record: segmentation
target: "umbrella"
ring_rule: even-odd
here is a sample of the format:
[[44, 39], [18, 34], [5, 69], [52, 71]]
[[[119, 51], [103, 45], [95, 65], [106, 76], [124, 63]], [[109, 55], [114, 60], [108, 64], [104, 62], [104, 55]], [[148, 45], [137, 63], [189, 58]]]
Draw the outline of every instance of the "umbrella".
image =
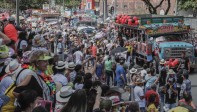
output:
[[127, 51], [127, 48], [123, 47], [118, 47], [114, 49], [111, 51], [112, 56], [113, 54], [114, 56], [114, 54], [122, 52]]

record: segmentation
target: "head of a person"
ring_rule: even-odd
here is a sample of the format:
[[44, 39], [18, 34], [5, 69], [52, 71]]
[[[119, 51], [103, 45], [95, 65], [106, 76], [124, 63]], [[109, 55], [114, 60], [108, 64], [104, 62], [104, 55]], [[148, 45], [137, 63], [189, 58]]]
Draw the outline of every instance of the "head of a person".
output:
[[182, 77], [183, 75], [183, 79], [188, 79], [189, 77], [189, 76], [188, 72], [184, 72], [186, 73], [183, 73]]
[[112, 101], [110, 100], [101, 100], [100, 107], [101, 110], [105, 112], [108, 111], [106, 112], [110, 112], [110, 111], [112, 107]]
[[17, 100], [17, 105], [18, 105], [15, 110], [15, 112], [19, 112], [24, 111], [28, 109], [32, 109], [32, 111], [36, 104], [37, 95], [36, 91], [32, 90], [26, 90], [22, 92], [21, 92], [18, 97]]
[[151, 94], [149, 98], [149, 102], [150, 104], [155, 102], [156, 96], [155, 94]]
[[92, 87], [95, 88], [98, 86], [101, 86], [102, 85], [101, 81], [97, 80], [93, 82]]
[[154, 83], [152, 86], [151, 84], [151, 89], [155, 91], [156, 91], [157, 87]]
[[141, 78], [137, 78], [139, 79], [136, 79], [136, 85], [139, 86], [143, 86], [143, 80]]
[[125, 58], [121, 57], [119, 61], [119, 62], [122, 66], [125, 62]]
[[77, 72], [82, 71], [82, 65], [79, 64], [75, 66], [75, 71]]
[[37, 69], [42, 71], [46, 71], [47, 69], [48, 64], [48, 60], [52, 58], [49, 56], [48, 57], [48, 53], [46, 51], [42, 50], [36, 50], [32, 52], [30, 58], [30, 63]]
[[92, 80], [84, 80], [84, 84], [83, 89], [84, 89], [88, 92], [92, 87], [93, 84]]
[[101, 86], [102, 92], [101, 96], [103, 96], [103, 98], [110, 89], [110, 87], [108, 85], [104, 84], [102, 85]]
[[22, 40], [26, 40], [27, 34], [27, 32], [23, 31], [18, 34], [18, 38]]
[[84, 81], [88, 80], [92, 80], [92, 74], [90, 73], [86, 73], [84, 77]]
[[153, 68], [150, 69], [151, 75], [152, 76], [156, 75], [155, 74], [155, 69]]
[[144, 68], [146, 71], [147, 67], [147, 64], [144, 64], [143, 66], [143, 70]]
[[128, 112], [140, 112], [140, 110], [138, 102], [131, 102], [129, 106], [128, 107]]
[[184, 92], [183, 97], [188, 104], [190, 104], [192, 100], [192, 98], [191, 94], [187, 93], [185, 93]]
[[78, 83], [79, 84], [83, 82], [83, 79], [81, 75], [77, 75], [73, 83], [74, 84]]
[[81, 90], [76, 90], [72, 95], [67, 103], [63, 108], [61, 112], [86, 112], [87, 108], [87, 100], [86, 91], [83, 89], [79, 89]]
[[11, 16], [11, 17], [8, 18], [9, 25], [10, 24], [15, 24], [15, 18]]

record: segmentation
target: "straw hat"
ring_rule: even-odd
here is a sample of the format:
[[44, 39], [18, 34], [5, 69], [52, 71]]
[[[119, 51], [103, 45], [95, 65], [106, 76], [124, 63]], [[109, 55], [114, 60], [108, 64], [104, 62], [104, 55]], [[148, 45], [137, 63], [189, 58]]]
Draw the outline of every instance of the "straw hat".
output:
[[137, 72], [137, 69], [133, 68], [130, 70], [131, 75], [132, 74]]
[[37, 47], [42, 46], [45, 42], [45, 40], [39, 35], [35, 35], [32, 41], [33, 41], [32, 44], [33, 42], [33, 46]]
[[9, 65], [8, 64], [5, 70], [6, 73], [9, 74], [14, 74], [21, 70], [22, 70], [22, 68], [20, 64], [19, 64], [17, 60], [14, 60], [10, 62]]
[[74, 69], [76, 65], [75, 66], [74, 62], [70, 62], [69, 64], [68, 62], [68, 66], [67, 69], [73, 70]]
[[160, 64], [165, 64], [167, 62], [163, 59], [161, 59], [160, 62]]
[[71, 86], [65, 86], [61, 88], [59, 92], [56, 93], [56, 100], [59, 102], [63, 102], [61, 103], [65, 102], [68, 102], [71, 96], [74, 92], [74, 91]]
[[56, 66], [54, 67], [57, 69], [63, 69], [67, 67], [67, 63], [62, 61], [58, 61]]

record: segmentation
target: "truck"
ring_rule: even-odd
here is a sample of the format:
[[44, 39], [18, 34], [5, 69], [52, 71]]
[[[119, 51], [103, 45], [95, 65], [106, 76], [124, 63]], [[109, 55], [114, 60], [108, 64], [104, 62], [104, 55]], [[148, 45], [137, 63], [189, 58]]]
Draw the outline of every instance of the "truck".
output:
[[[136, 49], [136, 62], [138, 65], [142, 65], [145, 63], [149, 64], [151, 62], [155, 63], [156, 69], [158, 73], [158, 68], [160, 60], [163, 59], [166, 61], [178, 59], [180, 59], [182, 55], [183, 51], [190, 60], [191, 64], [191, 70], [196, 67], [197, 63], [197, 59], [195, 55], [195, 46], [188, 41], [191, 38], [189, 34], [190, 30], [190, 25], [184, 23], [184, 17], [182, 16], [171, 16], [149, 15], [142, 15], [134, 16], [132, 17], [132, 15], [129, 17], [123, 17], [126, 18], [131, 18], [133, 19], [128, 19], [124, 20], [119, 17], [119, 22], [116, 17], [115, 29], [119, 32], [119, 33], [124, 35], [127, 31], [127, 35], [129, 32], [129, 38], [133, 41], [135, 41]], [[175, 65], [170, 67], [176, 70], [177, 66], [178, 68], [178, 63]], [[131, 21], [130, 23], [129, 25], [129, 21]]]

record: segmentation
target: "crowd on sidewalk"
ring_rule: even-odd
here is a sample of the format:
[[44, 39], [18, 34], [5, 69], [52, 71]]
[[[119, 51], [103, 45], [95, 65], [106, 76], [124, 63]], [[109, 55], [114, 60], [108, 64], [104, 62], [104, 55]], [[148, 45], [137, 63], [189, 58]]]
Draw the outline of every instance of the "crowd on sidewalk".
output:
[[[102, 32], [106, 33], [105, 37], [97, 39], [82, 35], [75, 29], [68, 26], [64, 28], [58, 29], [54, 26], [48, 25], [43, 26], [41, 25], [36, 28], [22, 28], [14, 26], [15, 20], [12, 16], [9, 19], [4, 21], [5, 26], [0, 35], [0, 106], [2, 112], [160, 112], [164, 111], [177, 112], [196, 112], [196, 106], [192, 100], [191, 87], [191, 82], [189, 79], [190, 66], [189, 65], [190, 62], [183, 51], [180, 65], [177, 70], [171, 69], [165, 65], [166, 61], [164, 59], [160, 60], [158, 70], [153, 63], [143, 63], [143, 69], [137, 69], [135, 61], [136, 45], [135, 41], [128, 41], [124, 39], [120, 33], [112, 39], [109, 32], [114, 28], [106, 25], [105, 30]], [[115, 51], [124, 47], [127, 51], [117, 52]]]

